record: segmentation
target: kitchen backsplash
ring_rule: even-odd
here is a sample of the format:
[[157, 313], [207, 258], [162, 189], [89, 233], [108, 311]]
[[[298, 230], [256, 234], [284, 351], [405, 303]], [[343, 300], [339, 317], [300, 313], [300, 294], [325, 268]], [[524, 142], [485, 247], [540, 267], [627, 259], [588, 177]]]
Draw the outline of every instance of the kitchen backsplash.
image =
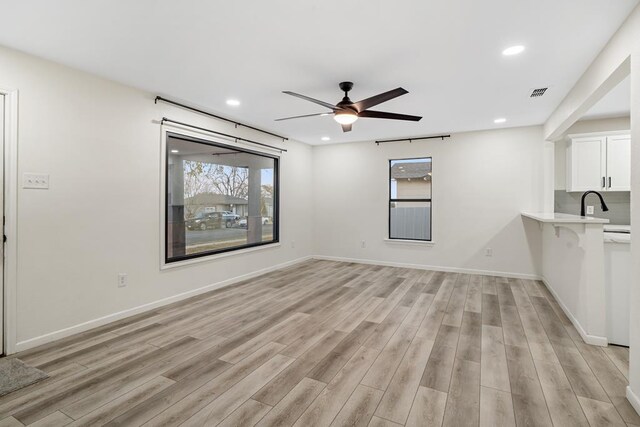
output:
[[[630, 192], [601, 192], [602, 195], [610, 211], [603, 212], [600, 207], [600, 202], [596, 195], [591, 195], [587, 196], [585, 205], [594, 205], [594, 216], [609, 219], [611, 224], [626, 225], [630, 225]], [[555, 194], [555, 212], [579, 215], [580, 213], [582, 193], [570, 193], [563, 190], [558, 190], [554, 192]]]

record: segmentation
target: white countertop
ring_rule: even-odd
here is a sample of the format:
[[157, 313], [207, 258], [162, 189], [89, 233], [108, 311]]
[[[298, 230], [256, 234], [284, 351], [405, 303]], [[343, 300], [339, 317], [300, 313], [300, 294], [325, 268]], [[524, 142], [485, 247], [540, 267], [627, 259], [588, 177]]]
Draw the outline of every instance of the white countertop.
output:
[[521, 215], [528, 218], [544, 223], [562, 223], [585, 224], [589, 223], [600, 224], [608, 224], [610, 220], [600, 218], [590, 217], [586, 217], [575, 215], [560, 213], [534, 213], [522, 212]]

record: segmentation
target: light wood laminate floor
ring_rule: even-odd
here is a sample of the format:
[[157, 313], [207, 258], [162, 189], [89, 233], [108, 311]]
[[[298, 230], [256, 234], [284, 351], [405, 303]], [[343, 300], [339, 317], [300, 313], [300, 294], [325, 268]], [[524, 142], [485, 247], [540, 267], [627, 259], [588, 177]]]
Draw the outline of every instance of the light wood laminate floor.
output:
[[220, 426], [479, 426], [613, 426], [640, 425], [640, 419], [625, 398], [628, 370], [628, 350], [614, 347], [603, 348], [586, 345], [543, 285], [535, 281], [322, 261], [309, 261], [18, 354], [19, 358], [48, 372], [51, 378], [0, 398], [0, 427], [28, 425]]

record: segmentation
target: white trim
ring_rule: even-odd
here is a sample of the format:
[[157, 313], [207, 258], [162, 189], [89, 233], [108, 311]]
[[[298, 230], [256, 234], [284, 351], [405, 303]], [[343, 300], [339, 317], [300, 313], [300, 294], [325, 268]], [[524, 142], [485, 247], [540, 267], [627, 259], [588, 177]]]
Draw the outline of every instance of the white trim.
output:
[[357, 259], [353, 258], [338, 257], [319, 255], [312, 255], [313, 259], [364, 264], [367, 264], [416, 269], [427, 270], [481, 275], [522, 279], [540, 280], [540, 276], [531, 274], [526, 274], [511, 272], [506, 272], [471, 269], [453, 267], [433, 266], [429, 265], [405, 263], [380, 261], [380, 260]]
[[17, 327], [17, 217], [18, 167], [18, 90], [5, 90], [0, 87], [0, 93], [5, 96], [5, 109], [4, 172], [4, 197], [5, 233], [7, 237], [4, 254], [4, 320], [3, 324], [4, 330], [4, 348], [5, 354], [16, 353]]
[[384, 238], [386, 239], [382, 239], [387, 243], [395, 244], [416, 245], [434, 246], [436, 242], [432, 241], [408, 240], [409, 239], [394, 239]]
[[553, 296], [565, 314], [567, 316], [581, 336], [585, 343], [597, 346], [605, 347], [608, 346], [608, 338], [594, 335], [589, 335], [584, 329], [580, 323], [573, 315], [566, 306], [544, 277], [541, 280], [546, 287]]
[[640, 415], [640, 399], [637, 394], [634, 393], [629, 384], [626, 388], [626, 395], [627, 399], [638, 414]]
[[241, 249], [239, 249], [232, 251], [195, 258], [189, 259], [182, 261], [167, 263], [163, 263], [160, 270], [163, 270], [187, 266], [226, 257], [258, 251], [269, 249], [277, 248], [281, 246], [281, 242], [275, 242], [277, 243], [268, 244]]
[[615, 131], [611, 131], [595, 132], [588, 133], [570, 134], [566, 135], [565, 139], [569, 140], [572, 139], [589, 137], [608, 136], [621, 135], [625, 135], [629, 136], [631, 132], [630, 130], [619, 130]]
[[66, 328], [42, 335], [34, 338], [16, 343], [16, 351], [23, 351], [32, 348], [69, 336], [89, 330], [112, 322], [144, 312], [179, 301], [223, 287], [229, 286], [235, 283], [255, 277], [272, 271], [291, 266], [311, 259], [310, 255], [276, 265], [222, 281], [156, 301], [118, 312]]

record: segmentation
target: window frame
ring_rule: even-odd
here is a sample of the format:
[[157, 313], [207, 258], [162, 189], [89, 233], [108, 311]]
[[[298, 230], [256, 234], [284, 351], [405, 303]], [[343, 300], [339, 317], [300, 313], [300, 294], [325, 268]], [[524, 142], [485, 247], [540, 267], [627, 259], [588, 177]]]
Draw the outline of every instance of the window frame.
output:
[[[184, 265], [230, 255], [243, 253], [258, 249], [279, 245], [280, 241], [280, 157], [267, 151], [257, 150], [250, 148], [245, 144], [237, 143], [233, 144], [203, 133], [163, 125], [162, 139], [161, 168], [161, 223], [161, 269]], [[270, 241], [247, 244], [175, 257], [169, 257], [169, 243], [168, 239], [169, 231], [169, 208], [168, 204], [169, 186], [169, 175], [168, 171], [170, 150], [169, 149], [168, 138], [175, 138], [190, 142], [217, 147], [229, 149], [272, 159], [274, 160], [274, 189], [273, 206], [274, 210], [273, 221], [273, 237]]]
[[[400, 242], [420, 242], [433, 243], [433, 156], [425, 156], [423, 157], [398, 158], [388, 159], [388, 226], [387, 235], [389, 241]], [[418, 198], [404, 199], [392, 198], [392, 162], [410, 160], [420, 160], [423, 159], [430, 159], [432, 173], [431, 178], [431, 198]], [[429, 203], [430, 210], [431, 214], [429, 224], [429, 235], [430, 239], [400, 238], [391, 236], [391, 205], [396, 202], [408, 202]]]

